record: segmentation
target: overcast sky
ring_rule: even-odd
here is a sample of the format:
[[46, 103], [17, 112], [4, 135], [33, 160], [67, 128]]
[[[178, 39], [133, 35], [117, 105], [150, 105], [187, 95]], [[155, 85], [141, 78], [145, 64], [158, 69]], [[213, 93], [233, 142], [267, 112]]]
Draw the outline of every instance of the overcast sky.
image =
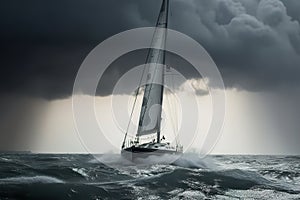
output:
[[[107, 38], [122, 31], [139, 27], [154, 26], [162, 1], [136, 0], [100, 0], [74, 1], [69, 0], [55, 1], [12, 0], [2, 3], [0, 10], [1, 69], [0, 86], [0, 150], [14, 149], [44, 151], [79, 152], [84, 150], [76, 136], [72, 117], [70, 96], [77, 71], [84, 59], [93, 48]], [[227, 91], [228, 103], [223, 135], [215, 149], [215, 153], [233, 153], [300, 154], [300, 145], [296, 142], [300, 140], [300, 77], [300, 0], [170, 0], [170, 27], [188, 35], [200, 43], [212, 57], [221, 72]], [[109, 96], [117, 79], [133, 65], [142, 64], [146, 52], [140, 51], [125, 56], [116, 61], [106, 73], [101, 83], [104, 89], [97, 93], [100, 103]], [[179, 63], [169, 58], [170, 65], [184, 73], [190, 79], [196, 78], [188, 67], [180, 68], [183, 62]], [[198, 98], [205, 98], [201, 94]]]

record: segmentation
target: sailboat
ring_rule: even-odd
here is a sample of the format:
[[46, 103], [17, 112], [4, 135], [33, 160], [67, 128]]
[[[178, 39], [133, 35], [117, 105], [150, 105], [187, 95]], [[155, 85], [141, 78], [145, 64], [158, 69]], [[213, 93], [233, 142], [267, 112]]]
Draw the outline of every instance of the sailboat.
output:
[[[165, 60], [166, 54], [164, 50], [166, 43], [168, 23], [169, 4], [169, 0], [163, 0], [156, 26], [156, 29], [153, 35], [151, 46], [160, 47], [160, 49], [150, 48], [148, 52], [147, 59], [145, 67], [148, 71], [147, 76], [147, 81], [144, 90], [142, 105], [140, 111], [138, 127], [137, 133], [135, 139], [132, 141], [127, 141], [128, 128], [127, 130], [121, 148], [121, 155], [130, 161], [134, 161], [138, 158], [146, 158], [150, 156], [173, 155], [181, 155], [183, 151], [183, 147], [179, 144], [172, 146], [170, 142], [166, 142], [165, 136], [161, 136], [162, 106], [163, 102], [165, 66]], [[152, 139], [151, 141], [143, 143], [140, 142], [140, 137], [156, 134], [156, 139]], [[139, 92], [139, 87], [136, 93], [136, 99]]]

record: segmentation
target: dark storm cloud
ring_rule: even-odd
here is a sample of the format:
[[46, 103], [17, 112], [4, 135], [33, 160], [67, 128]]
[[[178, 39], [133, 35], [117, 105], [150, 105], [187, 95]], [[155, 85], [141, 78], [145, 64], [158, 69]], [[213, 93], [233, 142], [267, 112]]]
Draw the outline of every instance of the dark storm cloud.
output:
[[[293, 13], [294, 17], [290, 17], [285, 4], [278, 0], [263, 0], [259, 1], [255, 0], [251, 1], [247, 0], [231, 0], [189, 1], [186, 3], [178, 0], [173, 5], [173, 10], [178, 11], [177, 20], [173, 20], [173, 26], [177, 29], [190, 35], [201, 43], [206, 48], [217, 64], [228, 87], [237, 87], [253, 91], [268, 89], [273, 89], [282, 84], [293, 85], [299, 85], [298, 78], [300, 71], [300, 29], [299, 22], [295, 21], [300, 14]], [[179, 12], [179, 9], [182, 4], [187, 4], [184, 12]], [[184, 23], [184, 21], [192, 21], [196, 23], [190, 24]], [[289, 7], [292, 7], [293, 3], [287, 0]], [[294, 2], [296, 8], [299, 3]]]
[[[136, 66], [140, 66], [144, 64], [146, 60], [148, 49], [141, 49], [139, 50], [133, 51], [121, 56], [116, 60], [109, 66], [100, 80], [98, 86], [97, 90], [97, 94], [102, 95], [108, 95], [112, 94], [116, 84], [124, 74]], [[166, 63], [182, 75], [187, 78], [195, 77], [199, 78], [201, 76], [197, 70], [188, 62], [183, 58], [179, 56], [174, 54], [175, 53], [166, 52]], [[137, 77], [134, 86], [122, 85], [122, 88], [118, 88], [118, 92], [121, 92], [122, 94], [135, 93], [129, 89], [139, 86], [140, 77]], [[174, 70], [170, 70], [172, 71], [166, 72], [165, 81], [167, 82], [171, 80], [170, 75], [174, 74]], [[208, 91], [197, 90], [197, 87], [194, 87], [195, 91], [200, 95], [206, 95]], [[181, 82], [173, 80], [173, 86], [178, 89], [179, 89]], [[142, 69], [140, 69], [140, 74], [142, 77]]]
[[300, 1], [298, 0], [282, 0], [282, 1], [284, 4], [286, 6], [288, 15], [292, 17], [292, 19], [297, 20], [300, 22], [300, 13], [299, 15]]
[[[98, 44], [105, 39], [112, 35], [128, 29], [138, 27], [149, 23], [136, 16], [138, 13], [138, 5], [131, 0], [123, 1], [109, 0], [111, 1], [98, 1], [94, 0], [82, 1], [77, 1], [65, 0], [57, 2], [49, 1], [26, 1], [13, 0], [2, 4], [0, 8], [0, 16], [1, 66], [0, 87], [1, 93], [17, 93], [25, 95], [47, 98], [47, 99], [62, 98], [71, 95], [73, 84], [78, 69], [85, 56]], [[146, 15], [148, 20], [155, 16]]]
[[[108, 37], [121, 31], [137, 27], [154, 25], [162, 1], [136, 0], [119, 1], [115, 0], [105, 1], [90, 0], [86, 1], [77, 1], [65, 0], [57, 2], [51, 1], [26, 1], [14, 0], [2, 4], [0, 11], [0, 26], [1, 54], [2, 68], [0, 89], [2, 93], [18, 93], [46, 98], [62, 98], [71, 94], [73, 83], [78, 69], [82, 61], [92, 48]], [[170, 27], [191, 36], [204, 46], [216, 62], [228, 87], [236, 87], [253, 91], [270, 89], [285, 84], [289, 86], [298, 84], [300, 56], [300, 34], [299, 21], [300, 15], [297, 11], [299, 7], [299, 1], [295, 0], [193, 0], [171, 0], [171, 8]], [[103, 82], [104, 91], [103, 95], [109, 94], [112, 88], [112, 81], [117, 79], [128, 69], [121, 64], [142, 64], [140, 63], [133, 63], [125, 59], [106, 73]], [[138, 62], [144, 60], [137, 58]], [[193, 73], [185, 72], [192, 75]]]

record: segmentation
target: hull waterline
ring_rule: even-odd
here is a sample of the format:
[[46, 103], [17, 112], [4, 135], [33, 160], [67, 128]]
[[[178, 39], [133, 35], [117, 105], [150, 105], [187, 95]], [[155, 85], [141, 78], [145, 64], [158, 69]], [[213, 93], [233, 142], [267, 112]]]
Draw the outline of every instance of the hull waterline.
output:
[[134, 147], [130, 147], [121, 150], [121, 156], [126, 159], [132, 162], [139, 162], [148, 161], [148, 158], [152, 157], [156, 157], [158, 158], [164, 156], [172, 156], [172, 159], [176, 160], [177, 159], [182, 155], [182, 152], [173, 150], [158, 149], [146, 148]]

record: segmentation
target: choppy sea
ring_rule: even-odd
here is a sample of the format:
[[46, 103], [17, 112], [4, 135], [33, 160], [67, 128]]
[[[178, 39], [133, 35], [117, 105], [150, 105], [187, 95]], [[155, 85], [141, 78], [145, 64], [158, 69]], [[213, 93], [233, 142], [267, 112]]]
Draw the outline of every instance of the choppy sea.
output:
[[[97, 157], [90, 155], [66, 154], [0, 154], [0, 199], [40, 199], [44, 200], [73, 199], [80, 199], [84, 200], [95, 199], [186, 199], [300, 199], [300, 156], [211, 156], [201, 159], [195, 154], [187, 154], [172, 164], [151, 164], [143, 165], [125, 164], [119, 155], [97, 155]], [[100, 163], [98, 158], [106, 160], [105, 164]]]

